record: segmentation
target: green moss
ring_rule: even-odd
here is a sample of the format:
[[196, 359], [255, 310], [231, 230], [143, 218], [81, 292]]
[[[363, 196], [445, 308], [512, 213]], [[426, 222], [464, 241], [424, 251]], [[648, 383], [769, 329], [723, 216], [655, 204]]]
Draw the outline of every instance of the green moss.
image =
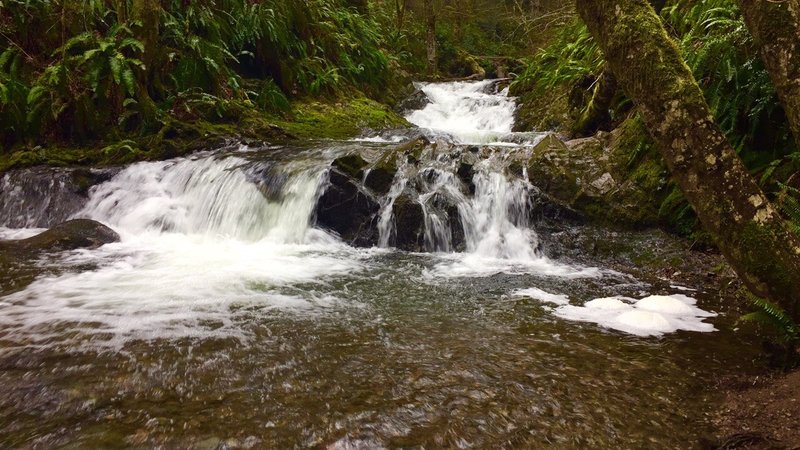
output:
[[227, 118], [227, 122], [211, 122], [206, 120], [184, 121], [169, 118], [156, 133], [150, 135], [136, 136], [115, 140], [111, 143], [97, 143], [93, 146], [76, 147], [59, 145], [28, 147], [21, 147], [12, 152], [0, 154], [0, 173], [11, 169], [41, 165], [57, 166], [108, 165], [126, 164], [144, 160], [160, 160], [172, 158], [219, 145], [229, 138], [245, 138], [273, 142], [283, 142], [298, 138], [320, 138], [343, 139], [358, 135], [364, 128], [381, 129], [391, 127], [406, 127], [411, 125], [388, 107], [362, 96], [353, 99], [327, 103], [319, 102], [295, 102], [287, 116], [267, 115], [253, 108], [236, 108], [237, 113]]
[[776, 291], [783, 290], [788, 293], [791, 288], [791, 281], [792, 277], [787, 271], [787, 267], [775, 259], [776, 253], [774, 246], [775, 239], [773, 230], [751, 220], [744, 228], [741, 233], [741, 238], [737, 245], [742, 253], [741, 261], [746, 265], [745, 269], [747, 273], [756, 277], [760, 280], [770, 280]]
[[358, 97], [351, 100], [344, 100], [337, 102], [325, 103], [317, 101], [298, 101], [293, 103], [288, 118], [275, 118], [274, 123], [283, 128], [292, 135], [303, 138], [320, 138], [343, 139], [355, 136], [365, 129], [381, 129], [395, 127], [406, 127], [410, 126], [408, 122], [393, 111], [387, 106], [364, 97]]

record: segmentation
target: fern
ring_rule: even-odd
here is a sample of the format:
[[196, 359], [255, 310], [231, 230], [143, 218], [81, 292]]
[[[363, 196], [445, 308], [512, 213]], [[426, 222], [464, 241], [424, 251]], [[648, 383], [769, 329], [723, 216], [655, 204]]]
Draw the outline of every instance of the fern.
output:
[[800, 326], [779, 306], [767, 300], [752, 295], [748, 295], [752, 304], [756, 310], [740, 317], [739, 322], [757, 323], [767, 327], [776, 333], [780, 343], [789, 346], [795, 346], [800, 345]]

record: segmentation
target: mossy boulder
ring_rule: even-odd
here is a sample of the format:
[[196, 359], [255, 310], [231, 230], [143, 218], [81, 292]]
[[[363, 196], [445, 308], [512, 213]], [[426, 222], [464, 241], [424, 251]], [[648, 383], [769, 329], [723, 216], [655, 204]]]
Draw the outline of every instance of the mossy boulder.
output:
[[478, 80], [486, 78], [486, 70], [481, 65], [478, 59], [463, 50], [459, 50], [447, 68], [450, 75], [456, 77], [474, 79]]
[[399, 155], [398, 149], [393, 149], [384, 153], [382, 157], [370, 167], [368, 172], [364, 181], [365, 186], [372, 190], [379, 195], [384, 195], [388, 193], [393, 183], [394, 178], [398, 170], [397, 163]]
[[590, 219], [611, 224], [633, 227], [653, 226], [659, 223], [659, 206], [667, 194], [667, 173], [660, 160], [649, 152], [642, 150], [642, 131], [636, 123], [630, 121], [611, 133], [600, 133], [592, 137], [563, 142], [555, 135], [551, 134], [544, 138], [533, 150], [527, 167], [530, 181], [556, 200], [585, 214]]
[[369, 164], [359, 154], [351, 154], [335, 159], [331, 165], [340, 171], [352, 177], [360, 179], [363, 175], [365, 167]]

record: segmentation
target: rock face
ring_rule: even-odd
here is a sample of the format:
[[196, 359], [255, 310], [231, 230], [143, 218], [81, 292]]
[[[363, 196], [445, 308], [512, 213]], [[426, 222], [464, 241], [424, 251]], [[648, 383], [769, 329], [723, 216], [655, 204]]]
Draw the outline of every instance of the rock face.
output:
[[[536, 188], [529, 188], [531, 217], [538, 221], [580, 223], [591, 221], [640, 228], [658, 224], [661, 201], [668, 191], [665, 171], [659, 161], [637, 155], [630, 128], [623, 127], [612, 133], [601, 133], [592, 137], [564, 142], [553, 134], [546, 135], [534, 148], [499, 148], [464, 146], [438, 142], [433, 143], [421, 138], [378, 150], [372, 148], [336, 159], [331, 165], [329, 186], [321, 197], [316, 209], [317, 225], [336, 233], [349, 243], [358, 246], [375, 246], [381, 237], [378, 228], [381, 214], [391, 214], [391, 229], [387, 245], [409, 251], [459, 251], [465, 248], [464, 231], [458, 206], [475, 194], [475, 175], [490, 165], [492, 170], [502, 171], [509, 179], [526, 178]], [[632, 165], [633, 158], [640, 158]]]
[[399, 249], [409, 251], [423, 251], [425, 248], [425, 231], [424, 212], [421, 204], [419, 204], [409, 192], [404, 192], [395, 201], [393, 209], [396, 229], [396, 234], [394, 246]]
[[350, 177], [337, 169], [331, 169], [328, 186], [316, 205], [315, 214], [317, 226], [332, 231], [339, 235], [344, 241], [355, 246], [366, 247], [374, 245], [378, 241], [377, 222], [377, 217], [380, 207], [376, 199], [369, 193], [360, 187], [357, 180]]
[[593, 137], [563, 142], [554, 135], [548, 135], [534, 148], [527, 166], [530, 181], [551, 197], [585, 214], [590, 219], [622, 225], [637, 227], [653, 226], [659, 222], [659, 209], [662, 197], [666, 194], [667, 175], [660, 162], [653, 160], [640, 161], [634, 169], [629, 167], [634, 154], [627, 144], [625, 127], [610, 133], [600, 133]]

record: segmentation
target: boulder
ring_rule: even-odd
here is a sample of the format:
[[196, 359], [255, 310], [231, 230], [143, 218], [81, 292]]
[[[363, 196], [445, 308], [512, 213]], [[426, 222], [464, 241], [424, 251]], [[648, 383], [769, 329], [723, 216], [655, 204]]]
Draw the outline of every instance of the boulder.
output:
[[0, 241], [0, 295], [5, 295], [24, 288], [39, 276], [44, 269], [37, 262], [43, 254], [73, 250], [84, 248], [91, 249], [110, 243], [119, 241], [119, 235], [108, 227], [96, 221], [85, 219], [77, 219], [62, 223], [38, 235], [24, 240]]
[[470, 195], [474, 195], [476, 187], [473, 180], [474, 176], [473, 165], [465, 162], [460, 162], [457, 170], [456, 174], [461, 181], [466, 186], [468, 191]]
[[376, 218], [380, 208], [379, 204], [371, 195], [360, 188], [357, 182], [337, 169], [331, 169], [329, 176], [329, 182], [327, 187], [317, 203], [315, 210], [316, 224], [322, 228], [336, 233], [346, 242], [354, 246], [367, 247], [375, 245], [378, 239], [376, 224]]
[[362, 178], [365, 168], [368, 164], [359, 154], [351, 154], [335, 159], [331, 165], [341, 172], [351, 177], [358, 179]]
[[585, 214], [590, 219], [627, 226], [640, 227], [655, 225], [659, 222], [658, 211], [662, 198], [665, 194], [666, 173], [660, 160], [650, 157], [640, 158], [634, 166], [631, 162], [637, 153], [634, 143], [641, 142], [632, 137], [634, 129], [631, 125], [620, 128], [610, 133], [600, 133], [591, 137], [563, 142], [553, 134], [548, 135], [534, 147], [527, 165], [529, 180], [557, 203]]
[[404, 192], [394, 201], [393, 211], [395, 223], [396, 237], [394, 244], [395, 247], [402, 250], [419, 252], [425, 250], [425, 233], [424, 212], [422, 206], [414, 199], [410, 193]]
[[398, 149], [388, 150], [375, 164], [370, 167], [364, 180], [365, 186], [373, 191], [380, 196], [386, 195], [389, 191], [393, 183], [394, 177], [398, 170], [397, 165]]
[[109, 243], [118, 242], [121, 238], [115, 231], [103, 224], [90, 219], [74, 219], [55, 226], [42, 233], [27, 239], [16, 241], [8, 241], [0, 243], [0, 249], [4, 248], [27, 253], [35, 253], [64, 251], [80, 249], [93, 249]]
[[423, 109], [432, 102], [425, 92], [417, 88], [410, 96], [399, 102], [395, 109], [399, 113], [404, 115], [414, 111]]

